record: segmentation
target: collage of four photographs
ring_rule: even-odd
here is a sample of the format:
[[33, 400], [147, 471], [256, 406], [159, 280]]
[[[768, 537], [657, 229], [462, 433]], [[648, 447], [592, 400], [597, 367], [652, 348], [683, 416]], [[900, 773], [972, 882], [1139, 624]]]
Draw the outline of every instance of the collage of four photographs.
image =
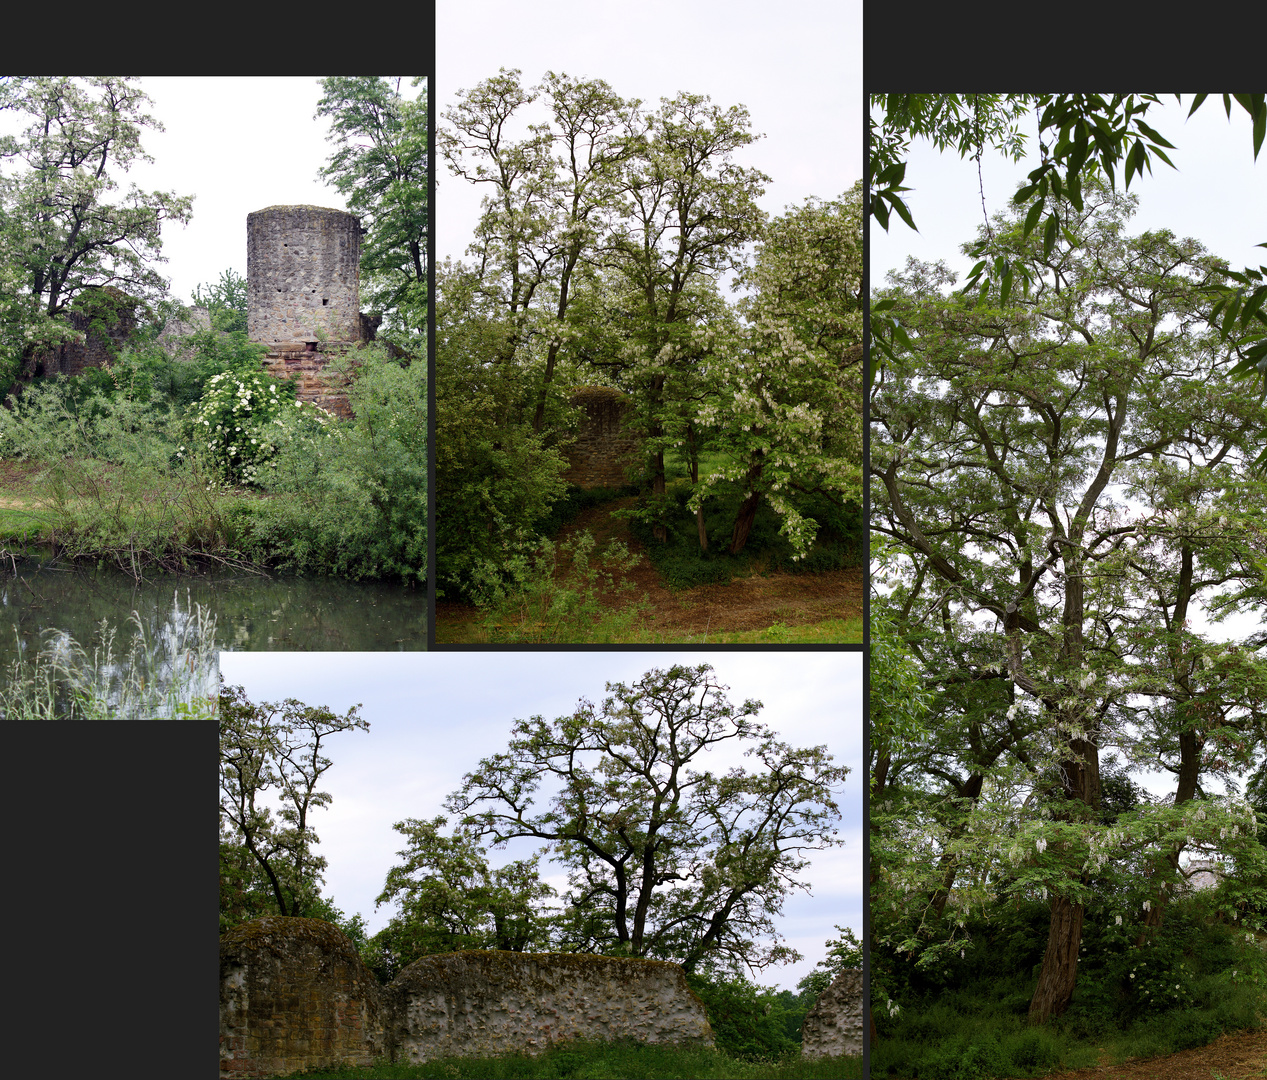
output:
[[[63, 796], [16, 842], [17, 865], [42, 867], [60, 850], [110, 892], [96, 966], [159, 1000], [168, 1058], [211, 1072], [210, 996], [218, 997], [220, 1076], [1122, 1077], [1263, 1074], [1265, 889], [1262, 448], [1267, 222], [1253, 223], [1264, 95], [888, 94], [862, 76], [862, 5], [805, 4], [818, 32], [700, 3], [671, 6], [679, 36], [627, 34], [619, 13], [556, 0], [551, 22], [504, 4], [436, 12], [435, 42], [479, 41], [404, 76], [0, 77], [0, 718], [12, 721], [5, 784], [14, 821], [45, 800], [30, 762], [59, 759]], [[211, 770], [218, 794], [218, 980], [210, 967]], [[139, 975], [154, 940], [199, 963]], [[22, 961], [53, 980], [69, 945], [44, 953], [33, 934]], [[61, 926], [82, 903], [58, 894], [38, 925]], [[241, 168], [207, 169], [207, 146], [230, 147]], [[734, 61], [761, 47], [762, 79]], [[153, 840], [119, 843], [120, 821]]]

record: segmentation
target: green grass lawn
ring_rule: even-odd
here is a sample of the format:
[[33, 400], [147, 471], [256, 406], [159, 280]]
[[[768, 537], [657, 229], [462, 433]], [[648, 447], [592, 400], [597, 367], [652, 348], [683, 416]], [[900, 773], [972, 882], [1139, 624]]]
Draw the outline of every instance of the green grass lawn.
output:
[[368, 1068], [349, 1067], [312, 1070], [290, 1074], [294, 1078], [345, 1078], [349, 1080], [390, 1080], [409, 1078], [480, 1078], [484, 1080], [544, 1080], [551, 1078], [646, 1080], [693, 1078], [701, 1080], [862, 1080], [862, 1057], [845, 1057], [805, 1059], [794, 1053], [776, 1059], [740, 1060], [714, 1049], [596, 1042], [564, 1044], [536, 1057], [512, 1054], [489, 1058], [443, 1058], [419, 1064], [380, 1063]]

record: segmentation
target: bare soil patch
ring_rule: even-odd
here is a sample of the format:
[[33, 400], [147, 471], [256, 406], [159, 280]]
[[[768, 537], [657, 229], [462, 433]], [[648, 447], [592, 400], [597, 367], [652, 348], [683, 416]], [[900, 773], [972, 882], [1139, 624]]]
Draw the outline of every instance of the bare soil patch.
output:
[[[611, 517], [611, 510], [633, 505], [636, 496], [586, 509], [555, 538], [561, 542], [571, 539], [584, 529], [593, 533], [598, 551], [614, 538], [643, 558], [623, 579], [632, 589], [611, 589], [601, 598], [604, 606], [616, 610], [645, 597], [648, 604], [636, 629], [681, 638], [715, 632], [764, 630], [777, 623], [790, 627], [814, 624], [829, 619], [862, 618], [865, 577], [863, 567], [834, 571], [799, 574], [765, 572], [758, 566], [746, 577], [674, 592], [647, 557], [644, 546], [633, 537], [627, 521]], [[465, 641], [469, 624], [479, 618], [476, 607], [442, 599], [437, 602], [437, 642]], [[556, 577], [566, 574], [566, 566], [559, 566]]]
[[1267, 1077], [1267, 1031], [1226, 1034], [1207, 1046], [1183, 1051], [1163, 1057], [1131, 1060], [1119, 1065], [1103, 1063], [1098, 1066], [1048, 1075], [1044, 1080], [1212, 1080], [1217, 1077], [1223, 1080], [1242, 1080]]

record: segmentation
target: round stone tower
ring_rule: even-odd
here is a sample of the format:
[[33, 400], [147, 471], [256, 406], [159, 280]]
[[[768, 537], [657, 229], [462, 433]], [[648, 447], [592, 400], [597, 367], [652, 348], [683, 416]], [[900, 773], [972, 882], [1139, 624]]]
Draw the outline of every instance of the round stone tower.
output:
[[336, 209], [304, 205], [278, 205], [248, 214], [248, 334], [251, 341], [269, 345], [286, 342], [315, 341], [321, 330], [331, 342], [354, 342], [360, 339], [359, 293], [360, 223], [354, 215]]

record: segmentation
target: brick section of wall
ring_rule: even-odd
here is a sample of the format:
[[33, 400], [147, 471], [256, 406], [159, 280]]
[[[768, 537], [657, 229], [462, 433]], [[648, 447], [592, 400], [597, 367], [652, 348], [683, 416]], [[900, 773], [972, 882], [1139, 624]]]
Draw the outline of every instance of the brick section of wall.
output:
[[387, 990], [392, 999], [388, 1040], [398, 1059], [416, 1062], [457, 1055], [488, 1056], [509, 1052], [541, 1053], [554, 1043], [575, 1039], [632, 1039], [645, 1043], [689, 1043], [713, 1046], [713, 1036], [703, 1005], [689, 989], [680, 966], [666, 962], [574, 954], [526, 954], [496, 951], [468, 951], [424, 957], [401, 972]]
[[565, 452], [570, 467], [562, 476], [567, 482], [583, 488], [604, 487], [620, 487], [627, 483], [627, 470], [641, 464], [641, 439], [624, 431], [623, 424], [631, 404], [627, 395], [608, 387], [581, 387], [571, 393], [570, 402], [583, 410], [580, 427], [574, 442]]
[[846, 968], [839, 973], [805, 1017], [802, 1030], [802, 1056], [808, 1058], [843, 1055], [862, 1055], [863, 1049], [862, 970]]
[[367, 969], [349, 940], [334, 925], [314, 919], [270, 917], [254, 920], [225, 933], [220, 940], [220, 1076], [225, 1077], [261, 1077], [283, 1075], [301, 1069], [334, 1066], [344, 1062], [368, 1066], [383, 1050], [382, 992], [372, 972]]
[[264, 372], [276, 378], [289, 378], [297, 382], [296, 395], [298, 400], [314, 403], [344, 419], [351, 418], [353, 414], [346, 394], [331, 387], [321, 376], [329, 357], [328, 353], [308, 350], [305, 346], [286, 349], [273, 349], [263, 360]]
[[303, 205], [271, 207], [248, 214], [248, 335], [250, 340], [264, 344], [315, 339], [322, 330], [332, 342], [361, 341], [363, 334], [359, 303], [360, 222], [354, 215], [336, 209]]

